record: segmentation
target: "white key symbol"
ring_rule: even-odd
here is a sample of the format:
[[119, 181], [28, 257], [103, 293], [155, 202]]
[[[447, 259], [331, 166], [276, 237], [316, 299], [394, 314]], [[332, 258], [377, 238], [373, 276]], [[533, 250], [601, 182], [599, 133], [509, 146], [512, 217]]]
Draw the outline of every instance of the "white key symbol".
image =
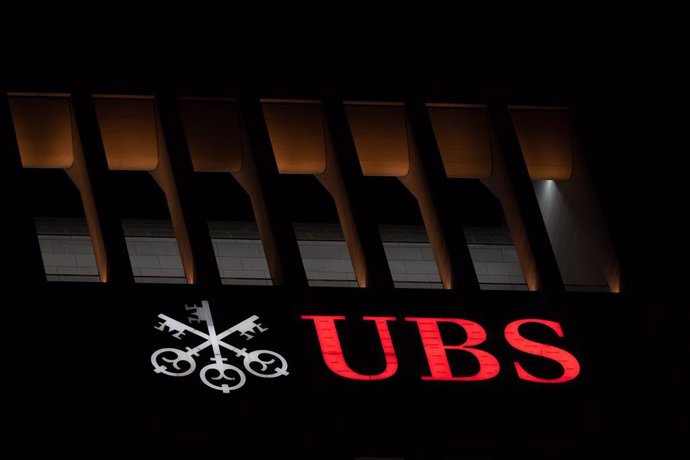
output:
[[[202, 306], [199, 310], [199, 318], [207, 323], [208, 333], [208, 340], [211, 344], [214, 356], [211, 359], [212, 363], [205, 366], [200, 372], [200, 378], [207, 386], [221, 391], [226, 394], [233, 390], [240, 388], [245, 383], [246, 379], [244, 372], [236, 367], [226, 363], [227, 358], [222, 357], [220, 348], [221, 343], [216, 334], [215, 328], [211, 314], [209, 305], [206, 300], [202, 300]], [[209, 373], [216, 373], [216, 376], [211, 376], [209, 381]], [[225, 381], [230, 382], [232, 384], [225, 383]]]
[[183, 377], [192, 373], [196, 368], [195, 357], [200, 357], [199, 352], [209, 347], [214, 351], [210, 363], [200, 370], [200, 379], [210, 388], [227, 393], [243, 386], [246, 380], [246, 374], [237, 367], [227, 364], [227, 359], [221, 355], [221, 347], [231, 351], [239, 358], [242, 358], [246, 371], [256, 376], [264, 378], [272, 378], [289, 375], [287, 362], [283, 356], [271, 350], [259, 350], [249, 351], [245, 348], [236, 347], [222, 340], [235, 333], [246, 340], [253, 338], [255, 334], [264, 332], [268, 329], [259, 324], [259, 316], [253, 315], [217, 335], [208, 302], [203, 299], [201, 307], [186, 307], [187, 311], [192, 312], [189, 321], [206, 323], [208, 334], [193, 328], [175, 319], [163, 314], [159, 314], [160, 323], [153, 328], [163, 332], [168, 332], [179, 341], [188, 332], [206, 340], [193, 348], [187, 347], [185, 351], [174, 348], [163, 348], [156, 351], [150, 358], [155, 372], [170, 376]]

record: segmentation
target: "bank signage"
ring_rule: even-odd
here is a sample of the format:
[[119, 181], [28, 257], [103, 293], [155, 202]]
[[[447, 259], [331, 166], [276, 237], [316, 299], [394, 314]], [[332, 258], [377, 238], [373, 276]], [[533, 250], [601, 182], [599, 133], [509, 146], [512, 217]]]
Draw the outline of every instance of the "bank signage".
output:
[[[174, 377], [185, 377], [193, 373], [197, 367], [196, 360], [200, 359], [207, 363], [199, 372], [200, 379], [208, 387], [227, 394], [242, 387], [246, 382], [246, 372], [259, 378], [273, 378], [288, 375], [288, 364], [283, 356], [273, 350], [248, 350], [245, 344], [257, 334], [265, 333], [268, 329], [259, 323], [259, 316], [253, 315], [218, 333], [216, 331], [209, 302], [203, 299], [199, 305], [185, 305], [188, 322], [200, 326], [205, 326], [205, 332], [164, 314], [158, 314], [159, 322], [154, 329], [167, 333], [174, 339], [181, 340], [187, 335], [195, 336], [204, 340], [192, 348], [188, 346], [183, 350], [175, 347], [166, 347], [156, 350], [151, 357], [154, 372]], [[228, 362], [228, 355], [242, 362], [245, 371]], [[210, 356], [206, 359], [200, 355], [210, 347]], [[244, 343], [236, 346], [231, 343], [229, 339], [235, 339]]]
[[[488, 380], [497, 376], [500, 371], [499, 361], [495, 356], [480, 348], [487, 338], [487, 332], [479, 323], [465, 319], [454, 318], [404, 317], [405, 321], [413, 322], [417, 325], [431, 374], [421, 376], [422, 380], [473, 381]], [[375, 323], [386, 360], [385, 367], [380, 373], [373, 375], [363, 375], [352, 370], [347, 364], [340, 343], [335, 321], [345, 320], [345, 316], [302, 316], [303, 319], [314, 321], [323, 357], [328, 368], [341, 377], [357, 380], [380, 380], [389, 378], [396, 373], [398, 365], [396, 353], [389, 331], [388, 322], [396, 321], [396, 317], [362, 317], [366, 321], [371, 321]], [[564, 335], [559, 322], [533, 318], [511, 321], [503, 331], [506, 342], [515, 349], [527, 354], [539, 356], [557, 362], [563, 369], [562, 374], [555, 378], [545, 378], [532, 374], [523, 368], [519, 361], [513, 363], [519, 379], [541, 383], [562, 383], [575, 379], [580, 371], [580, 365], [576, 357], [567, 351], [557, 347], [537, 342], [524, 337], [520, 331], [521, 326], [527, 324], [537, 324], [549, 329], [561, 339]], [[478, 372], [468, 375], [458, 375], [452, 373], [448, 353], [453, 350], [469, 353], [475, 358], [479, 366]], [[440, 330], [440, 324], [448, 324], [461, 328], [468, 338], [463, 343], [445, 343]]]
[[[98, 449], [110, 445], [97, 436], [106, 432], [148, 443], [157, 456], [177, 457], [185, 445], [193, 458], [202, 458], [207, 447], [222, 446], [232, 458], [328, 458], [334, 450], [348, 457], [414, 457], [418, 444], [440, 450], [433, 458], [452, 457], [458, 446], [474, 442], [476, 458], [487, 445], [533, 442], [539, 445], [567, 434], [575, 441], [588, 439], [591, 415], [601, 396], [630, 384], [619, 354], [625, 345], [610, 339], [629, 309], [622, 296], [571, 294], [555, 299], [533, 292], [484, 291], [472, 296], [445, 290], [317, 288], [301, 289], [253, 286], [135, 285], [125, 289], [102, 283], [49, 283], [30, 304], [39, 312], [32, 315], [39, 343], [29, 350], [50, 359], [49, 374], [59, 376], [46, 394], [41, 375], [28, 373], [20, 383], [37, 389], [35, 402], [55, 401], [54, 422], [79, 443], [85, 426]], [[34, 353], [26, 353], [20, 361], [29, 363]], [[302, 455], [306, 445], [311, 455]]]
[[[502, 373], [511, 374], [513, 379], [541, 384], [562, 384], [576, 379], [580, 373], [580, 363], [577, 357], [560, 342], [566, 337], [559, 321], [535, 317], [513, 319], [498, 329], [488, 330], [478, 321], [461, 317], [389, 316], [319, 315], [299, 315], [300, 321], [309, 325], [312, 338], [295, 338], [300, 331], [283, 331], [283, 336], [287, 336], [317, 351], [322, 361], [305, 363], [309, 367], [352, 381], [378, 381], [390, 379], [398, 373], [399, 353], [391, 333], [391, 325], [401, 322], [414, 325], [426, 362], [427, 372], [417, 376], [423, 381], [475, 382], [495, 379]], [[248, 382], [248, 378], [274, 379], [290, 375], [288, 361], [280, 349], [253, 348], [252, 338], [269, 334], [275, 328], [293, 327], [263, 316], [249, 315], [217, 332], [209, 301], [202, 300], [196, 304], [185, 305], [184, 314], [176, 318], [160, 312], [153, 327], [166, 336], [170, 344], [154, 351], [150, 357], [153, 373], [171, 377], [187, 377], [197, 374], [202, 383], [211, 389], [227, 394], [240, 389]], [[360, 345], [371, 350], [375, 360], [381, 361], [376, 370], [362, 371], [350, 363], [344, 342], [351, 342], [356, 338], [344, 336], [343, 327], [349, 321], [365, 322], [376, 334], [361, 339], [371, 342]], [[514, 356], [509, 366], [501, 367], [499, 355], [484, 347], [490, 334], [498, 335]], [[526, 367], [522, 362], [537, 357], [558, 370], [544, 374]], [[459, 359], [470, 364], [464, 368], [454, 363]], [[455, 336], [452, 340], [441, 331], [451, 331]], [[317, 354], [304, 352], [310, 357]]]

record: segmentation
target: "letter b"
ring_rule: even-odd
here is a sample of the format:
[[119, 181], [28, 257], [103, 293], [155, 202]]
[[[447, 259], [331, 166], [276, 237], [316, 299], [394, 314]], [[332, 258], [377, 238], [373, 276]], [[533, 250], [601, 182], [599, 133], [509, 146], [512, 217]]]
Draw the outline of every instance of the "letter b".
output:
[[[429, 365], [431, 376], [422, 376], [422, 380], [479, 381], [493, 378], [500, 372], [500, 366], [498, 361], [494, 356], [487, 352], [473, 347], [482, 343], [486, 340], [486, 331], [478, 324], [468, 320], [452, 318], [423, 318], [407, 317], [405, 321], [415, 321], [418, 326]], [[447, 350], [461, 350], [472, 354], [479, 361], [479, 370], [476, 374], [469, 376], [453, 376], [447, 354]], [[440, 322], [457, 324], [464, 329], [467, 335], [467, 339], [463, 344], [450, 345], [444, 344], [438, 325]]]

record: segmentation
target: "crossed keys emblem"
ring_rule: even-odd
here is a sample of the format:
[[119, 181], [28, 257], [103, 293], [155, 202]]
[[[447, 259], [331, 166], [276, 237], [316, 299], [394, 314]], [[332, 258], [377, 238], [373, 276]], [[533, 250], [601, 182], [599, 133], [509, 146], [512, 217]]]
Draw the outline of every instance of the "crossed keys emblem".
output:
[[268, 330], [258, 322], [259, 317], [255, 315], [251, 316], [219, 334], [216, 333], [208, 301], [202, 299], [200, 307], [193, 305], [184, 307], [189, 313], [188, 322], [193, 323], [206, 323], [207, 333], [203, 332], [163, 314], [159, 314], [160, 323], [153, 328], [163, 332], [168, 332], [179, 341], [188, 332], [204, 339], [202, 343], [193, 348], [187, 347], [183, 350], [175, 348], [162, 348], [154, 352], [151, 357], [153, 368], [156, 373], [177, 377], [183, 377], [191, 374], [196, 368], [195, 358], [200, 357], [199, 352], [211, 346], [213, 353], [210, 362], [200, 370], [200, 380], [209, 387], [227, 394], [242, 387], [246, 381], [246, 376], [242, 369], [227, 363], [227, 358], [222, 356], [221, 349], [229, 350], [239, 358], [243, 358], [243, 365], [247, 372], [262, 378], [272, 378], [288, 375], [286, 360], [279, 354], [270, 350], [261, 350], [249, 351], [245, 348], [239, 348], [227, 343], [222, 340], [236, 333], [245, 340], [251, 340], [255, 334]]

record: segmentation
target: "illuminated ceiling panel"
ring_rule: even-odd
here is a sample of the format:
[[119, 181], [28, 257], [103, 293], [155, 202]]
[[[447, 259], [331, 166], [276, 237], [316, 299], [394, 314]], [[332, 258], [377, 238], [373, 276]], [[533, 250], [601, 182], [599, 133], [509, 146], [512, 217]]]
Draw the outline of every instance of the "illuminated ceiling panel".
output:
[[483, 108], [435, 107], [428, 107], [428, 109], [434, 131], [440, 151], [447, 176], [455, 178], [486, 178], [492, 173], [492, 153], [490, 125], [487, 110]]
[[237, 101], [227, 100], [198, 100], [187, 99], [178, 101], [194, 169], [198, 172], [238, 172], [242, 166], [242, 150], [239, 105]]
[[324, 131], [321, 106], [319, 103], [288, 103], [269, 101], [263, 101], [262, 106], [277, 164], [280, 173], [320, 174], [324, 172], [326, 165]]
[[352, 133], [360, 162], [364, 175], [375, 176], [394, 176], [401, 177], [407, 175], [409, 168], [409, 155], [406, 123], [404, 109], [401, 105], [396, 106], [348, 104], [346, 108]]
[[133, 98], [95, 97], [94, 101], [109, 168], [113, 170], [155, 170], [158, 165], [157, 123], [154, 102], [152, 98]]
[[12, 96], [9, 100], [15, 127], [22, 163], [25, 168], [70, 168], [74, 160], [70, 100], [65, 96], [61, 97], [27, 96]]
[[545, 110], [531, 109], [517, 110], [513, 109], [512, 116], [514, 124], [530, 176], [534, 180], [550, 179], [555, 180], [564, 180], [570, 178], [572, 173], [573, 153], [571, 128], [568, 113], [564, 110]]

